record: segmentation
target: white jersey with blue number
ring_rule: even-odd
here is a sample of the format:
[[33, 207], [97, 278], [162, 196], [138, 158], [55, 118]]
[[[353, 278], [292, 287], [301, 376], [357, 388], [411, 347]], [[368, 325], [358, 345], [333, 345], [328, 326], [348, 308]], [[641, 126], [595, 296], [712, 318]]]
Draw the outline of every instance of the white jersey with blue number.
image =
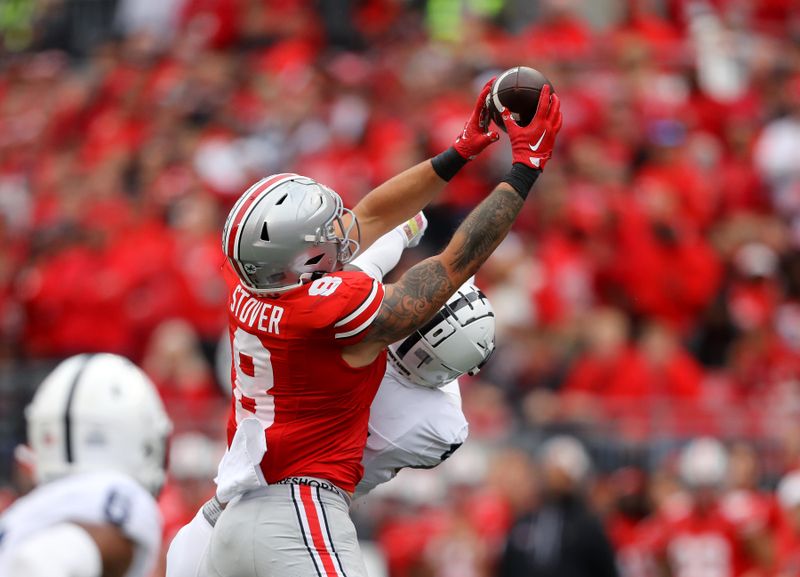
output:
[[117, 526], [136, 546], [132, 565], [124, 577], [148, 577], [153, 571], [161, 547], [162, 521], [158, 507], [153, 497], [137, 482], [124, 474], [108, 471], [72, 475], [42, 485], [10, 506], [0, 517], [0, 576], [7, 574], [7, 565], [13, 552], [24, 542], [38, 533], [60, 523], [71, 522], [98, 525], [109, 524]]
[[355, 497], [363, 496], [377, 486], [390, 480], [403, 468], [433, 468], [451, 455], [467, 438], [468, 424], [461, 409], [461, 402], [458, 380], [437, 389], [407, 383], [388, 362], [386, 372], [370, 408], [369, 433], [362, 460], [364, 476], [356, 488]]

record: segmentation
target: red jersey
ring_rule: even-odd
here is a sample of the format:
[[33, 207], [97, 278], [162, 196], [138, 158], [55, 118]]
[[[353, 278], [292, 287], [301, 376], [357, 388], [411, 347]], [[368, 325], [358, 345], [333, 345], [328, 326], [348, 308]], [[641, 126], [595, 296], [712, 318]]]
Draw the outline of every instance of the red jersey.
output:
[[776, 534], [776, 570], [774, 574], [781, 577], [797, 577], [800, 573], [800, 532], [796, 529], [786, 513], [784, 511], [784, 518], [782, 518]]
[[606, 529], [616, 553], [617, 563], [622, 577], [657, 577], [659, 572], [652, 556], [650, 547], [653, 530], [651, 524], [646, 521], [638, 521], [627, 517], [621, 514], [612, 514], [606, 522]]
[[768, 531], [772, 532], [780, 523], [780, 509], [773, 495], [768, 493], [764, 493], [751, 489], [737, 489], [727, 492], [720, 500], [720, 510], [723, 516], [734, 525], [740, 535], [748, 536], [758, 532]]
[[353, 368], [341, 357], [343, 347], [357, 343], [366, 334], [382, 303], [384, 292], [382, 284], [361, 272], [333, 273], [284, 293], [268, 296], [253, 295], [242, 286], [231, 269], [225, 266], [231, 289], [228, 301], [229, 325], [232, 350], [232, 409], [228, 424], [228, 443], [232, 440], [237, 425], [241, 420], [255, 415], [264, 426], [267, 448], [261, 466], [266, 482], [274, 483], [291, 476], [307, 476], [325, 479], [351, 493], [363, 475], [361, 463], [368, 430], [369, 409], [385, 370], [385, 353], [365, 367]]
[[[720, 513], [736, 528], [738, 536], [742, 539], [748, 539], [762, 537], [772, 538], [780, 528], [781, 518], [780, 508], [774, 495], [744, 488], [732, 490], [726, 493], [720, 500]], [[747, 550], [742, 569], [743, 574], [764, 574], [763, 562]]]
[[667, 562], [674, 577], [734, 577], [741, 574], [743, 552], [734, 527], [721, 513], [718, 508], [702, 513], [695, 509], [675, 518], [661, 518], [659, 526], [653, 527], [655, 535], [652, 544], [655, 556]]

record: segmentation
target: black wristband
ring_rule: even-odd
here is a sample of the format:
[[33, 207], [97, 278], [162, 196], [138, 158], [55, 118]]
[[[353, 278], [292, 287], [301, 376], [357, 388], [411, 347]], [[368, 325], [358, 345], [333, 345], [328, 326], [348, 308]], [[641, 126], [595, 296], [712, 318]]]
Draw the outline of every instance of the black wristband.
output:
[[431, 163], [434, 170], [440, 178], [447, 182], [451, 180], [468, 161], [458, 153], [454, 147], [450, 147], [445, 151], [436, 156], [431, 159]]
[[509, 184], [519, 195], [524, 200], [526, 199], [534, 183], [542, 172], [542, 170], [532, 168], [522, 163], [514, 163], [510, 171], [505, 175], [501, 181]]

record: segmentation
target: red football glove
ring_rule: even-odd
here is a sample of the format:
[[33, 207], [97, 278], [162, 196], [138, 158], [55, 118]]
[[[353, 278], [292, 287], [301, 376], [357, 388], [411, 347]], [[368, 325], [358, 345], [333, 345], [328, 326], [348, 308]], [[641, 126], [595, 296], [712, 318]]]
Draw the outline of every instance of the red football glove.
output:
[[492, 85], [495, 79], [493, 78], [486, 83], [477, 100], [473, 111], [462, 132], [456, 139], [453, 146], [462, 158], [469, 160], [473, 159], [492, 143], [499, 139], [499, 133], [492, 131], [488, 131], [488, 110], [486, 106], [487, 97], [491, 91]]
[[562, 125], [562, 116], [560, 110], [560, 101], [558, 95], [551, 93], [550, 86], [544, 85], [541, 91], [538, 108], [531, 122], [526, 127], [520, 127], [511, 117], [511, 112], [507, 108], [502, 115], [502, 119], [508, 133], [512, 147], [513, 163], [521, 163], [533, 169], [543, 169], [546, 163], [550, 159], [557, 135]]

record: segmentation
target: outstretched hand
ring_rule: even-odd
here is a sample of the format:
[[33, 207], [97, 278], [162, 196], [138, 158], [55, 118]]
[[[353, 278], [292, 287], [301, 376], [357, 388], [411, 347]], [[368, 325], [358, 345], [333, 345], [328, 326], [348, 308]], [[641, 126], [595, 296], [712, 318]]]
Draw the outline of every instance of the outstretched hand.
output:
[[550, 85], [544, 85], [540, 94], [538, 108], [532, 120], [527, 126], [521, 127], [512, 119], [510, 111], [506, 109], [502, 115], [502, 120], [511, 140], [513, 163], [521, 163], [533, 169], [541, 170], [552, 155], [556, 137], [562, 125], [562, 115], [560, 111], [560, 101], [558, 95], [551, 93]]
[[474, 109], [462, 132], [456, 139], [453, 146], [460, 156], [468, 160], [472, 160], [488, 146], [499, 139], [499, 133], [488, 130], [489, 123], [488, 118], [489, 113], [486, 105], [487, 97], [490, 93], [495, 77], [486, 83], [477, 99]]

